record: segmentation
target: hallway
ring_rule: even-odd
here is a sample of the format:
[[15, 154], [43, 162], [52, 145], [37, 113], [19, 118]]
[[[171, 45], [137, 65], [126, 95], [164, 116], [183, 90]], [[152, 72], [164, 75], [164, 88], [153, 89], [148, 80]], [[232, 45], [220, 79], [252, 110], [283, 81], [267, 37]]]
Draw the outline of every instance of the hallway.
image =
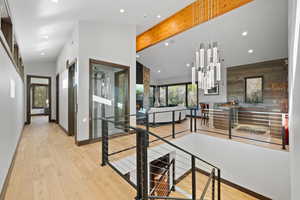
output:
[[20, 199], [25, 200], [92, 200], [111, 199], [109, 200], [132, 199], [135, 197], [135, 191], [109, 167], [102, 168], [100, 165], [99, 143], [79, 147], [74, 144], [74, 137], [69, 137], [54, 123], [49, 124], [46, 117], [33, 117], [31, 125], [25, 127], [24, 131], [17, 154], [14, 166], [7, 191], [5, 200], [16, 200]]

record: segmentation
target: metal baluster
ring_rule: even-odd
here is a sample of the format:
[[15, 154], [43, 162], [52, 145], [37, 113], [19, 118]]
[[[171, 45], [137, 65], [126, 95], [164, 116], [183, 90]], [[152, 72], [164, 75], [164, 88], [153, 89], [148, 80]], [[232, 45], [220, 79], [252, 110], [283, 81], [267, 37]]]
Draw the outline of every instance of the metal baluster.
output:
[[218, 200], [221, 200], [221, 171], [219, 168], [217, 171], [218, 175], [217, 173], [218, 178], [217, 176], [218, 180]]
[[108, 162], [108, 122], [106, 120], [102, 120], [102, 166], [106, 166], [106, 165]]
[[172, 137], [175, 138], [175, 111], [172, 111]]
[[192, 170], [192, 200], [196, 200], [196, 171], [195, 162], [195, 158], [192, 154], [191, 160]]

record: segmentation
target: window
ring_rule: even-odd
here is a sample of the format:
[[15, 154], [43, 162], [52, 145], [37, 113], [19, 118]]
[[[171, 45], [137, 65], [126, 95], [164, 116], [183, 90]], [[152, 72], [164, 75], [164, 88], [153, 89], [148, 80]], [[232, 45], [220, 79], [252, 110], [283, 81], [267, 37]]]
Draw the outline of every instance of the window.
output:
[[187, 97], [188, 101], [188, 107], [196, 107], [197, 105], [197, 85], [189, 84], [188, 85], [188, 99]]
[[185, 85], [181, 85], [169, 86], [168, 89], [168, 105], [186, 105], [186, 85], [184, 84]]
[[32, 107], [35, 108], [48, 108], [49, 103], [48, 96], [48, 85], [32, 85], [32, 99], [33, 97], [32, 103], [33, 103]]
[[160, 106], [167, 106], [167, 96], [166, 98], [167, 93], [166, 90], [167, 92], [167, 87], [159, 87], [159, 92], [160, 96], [159, 98]]
[[149, 102], [150, 107], [154, 107], [154, 103], [155, 95], [154, 97], [155, 91], [154, 92], [155, 88], [152, 86], [150, 86]]

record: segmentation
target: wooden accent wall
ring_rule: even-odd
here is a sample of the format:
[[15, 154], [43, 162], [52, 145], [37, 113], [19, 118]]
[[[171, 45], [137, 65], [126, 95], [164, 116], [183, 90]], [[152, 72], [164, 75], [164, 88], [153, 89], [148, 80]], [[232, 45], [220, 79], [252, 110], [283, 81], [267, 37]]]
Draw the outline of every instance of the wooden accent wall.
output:
[[[248, 77], [262, 76], [264, 81], [263, 82], [263, 103], [258, 104], [259, 106], [264, 108], [263, 111], [267, 111], [288, 112], [288, 66], [286, 63], [286, 59], [280, 59], [278, 60], [268, 61], [259, 63], [244, 65], [243, 66], [231, 67], [227, 69], [227, 97], [228, 101], [238, 100], [240, 104], [245, 103], [245, 78]], [[252, 110], [258, 106], [254, 104]]]
[[[179, 11], [170, 17], [161, 22], [145, 32], [137, 36], [136, 43], [136, 50], [137, 52], [156, 44], [161, 41], [162, 41], [198, 25], [208, 21], [209, 19], [217, 17], [246, 4], [254, 0], [198, 0], [193, 3]], [[209, 13], [209, 7], [213, 11]], [[209, 6], [211, 1], [213, 6]], [[211, 14], [212, 12], [212, 16], [208, 16]]]

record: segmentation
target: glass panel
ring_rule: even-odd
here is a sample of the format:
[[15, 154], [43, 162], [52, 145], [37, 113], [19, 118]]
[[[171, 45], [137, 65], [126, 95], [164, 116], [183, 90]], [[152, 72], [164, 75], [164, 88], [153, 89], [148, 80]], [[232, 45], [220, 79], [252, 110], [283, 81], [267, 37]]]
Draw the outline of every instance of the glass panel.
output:
[[[93, 106], [92, 110], [93, 122], [92, 137], [93, 139], [98, 138], [102, 136], [102, 129], [100, 117], [109, 117], [114, 116], [115, 120], [118, 121], [125, 120], [125, 116], [129, 113], [129, 74], [128, 70], [125, 70], [113, 67], [98, 64], [94, 64], [92, 68], [92, 95], [97, 98], [97, 101], [93, 101]], [[114, 128], [113, 124], [109, 124], [109, 135], [115, 134], [121, 131], [115, 128]]]
[[168, 105], [186, 105], [186, 85], [177, 85], [173, 86], [169, 86], [168, 89]]
[[138, 111], [144, 107], [143, 105], [144, 103], [144, 85], [142, 84], [136, 84], [136, 98], [137, 106], [136, 104], [137, 111]]
[[47, 108], [49, 103], [48, 100], [48, 86], [34, 86], [33, 89], [33, 107], [36, 108]]
[[191, 107], [196, 107], [197, 105], [197, 85], [189, 84], [188, 87], [188, 106]]
[[161, 87], [159, 88], [160, 92], [159, 90], [160, 98], [159, 96], [160, 106], [167, 106], [166, 95], [166, 87]]

